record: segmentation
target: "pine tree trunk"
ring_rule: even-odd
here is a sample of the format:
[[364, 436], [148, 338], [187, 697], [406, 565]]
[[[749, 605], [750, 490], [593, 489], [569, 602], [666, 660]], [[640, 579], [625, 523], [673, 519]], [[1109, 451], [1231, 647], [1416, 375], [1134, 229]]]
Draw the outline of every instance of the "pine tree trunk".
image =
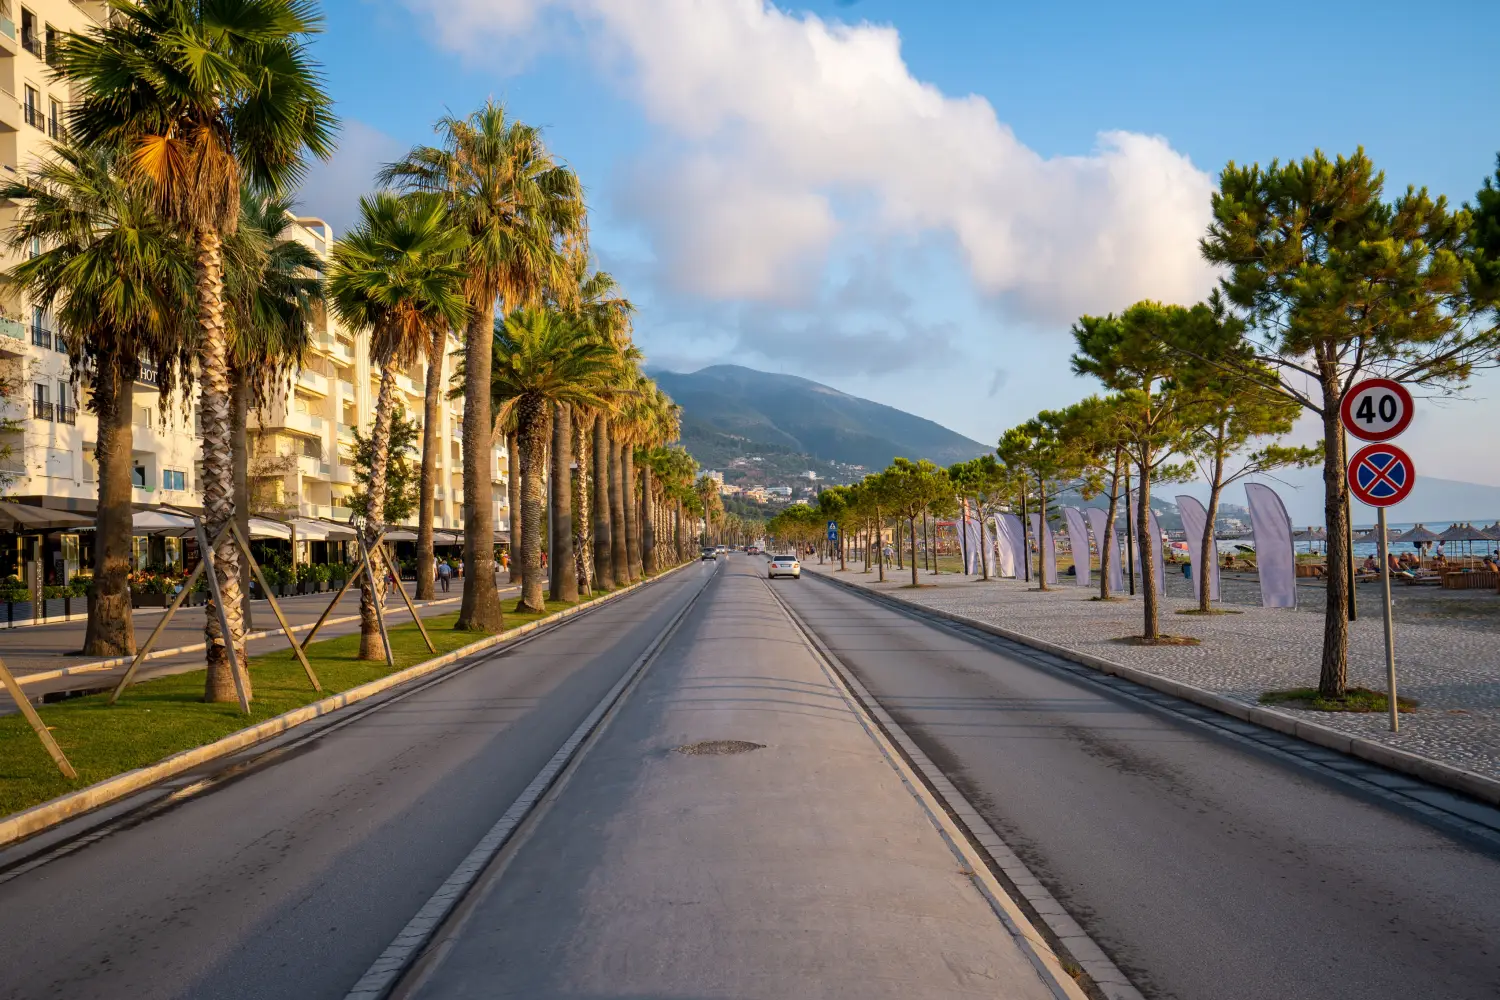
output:
[[1143, 449], [1140, 471], [1139, 500], [1136, 514], [1137, 528], [1136, 533], [1139, 552], [1139, 562], [1143, 579], [1144, 612], [1143, 637], [1152, 641], [1159, 637], [1159, 617], [1155, 567], [1153, 553], [1160, 540], [1152, 538], [1149, 528], [1150, 470], [1153, 457], [1149, 449]]
[[593, 516], [594, 572], [600, 589], [611, 590], [617, 586], [612, 555], [611, 493], [609, 428], [606, 415], [601, 412], [595, 415], [593, 450]]
[[[205, 525], [210, 541], [228, 526], [235, 516], [232, 447], [233, 436], [224, 305], [222, 246], [219, 232], [207, 227], [197, 232], [197, 280], [200, 376], [200, 409], [203, 427], [203, 496]], [[226, 645], [233, 642], [247, 699], [251, 693], [251, 681], [245, 668], [239, 551], [231, 535], [226, 535], [214, 553], [214, 570], [230, 635], [224, 635], [213, 599], [207, 601], [205, 626], [206, 658], [205, 701], [216, 703], [236, 702], [238, 698]]]
[[1050, 543], [1047, 534], [1047, 524], [1048, 506], [1044, 480], [1039, 476], [1039, 527], [1036, 533], [1036, 540], [1038, 552], [1037, 577], [1040, 591], [1049, 591], [1049, 586], [1047, 578], [1047, 552], [1042, 548]]
[[552, 595], [554, 600], [577, 602], [579, 594], [579, 582], [574, 553], [574, 537], [572, 463], [572, 415], [568, 404], [556, 403], [552, 406], [553, 424], [551, 466], [551, 492], [553, 515], [552, 550], [549, 554], [549, 563], [552, 569]]
[[[242, 537], [248, 542], [250, 538], [250, 523], [251, 511], [248, 477], [248, 424], [252, 386], [249, 372], [236, 366], [230, 369], [231, 397], [231, 422], [233, 445], [232, 465], [235, 518]], [[241, 607], [244, 631], [249, 634], [254, 628], [250, 596], [251, 572], [249, 561], [242, 559], [240, 579], [242, 591]]]
[[524, 530], [522, 519], [522, 469], [526, 461], [520, 450], [517, 434], [513, 431], [505, 437], [508, 462], [507, 490], [508, 515], [510, 535], [510, 569], [508, 575], [508, 583], [523, 582], [524, 570], [520, 556]]
[[916, 558], [916, 546], [915, 513], [909, 519], [909, 532], [911, 548], [910, 571], [911, 569], [911, 586], [916, 589], [919, 585], [918, 572], [918, 562]]
[[97, 417], [97, 523], [95, 537], [95, 566], [87, 602], [88, 613], [83, 654], [104, 657], [132, 655], [135, 651], [129, 582], [131, 556], [133, 508], [132, 504], [133, 388], [136, 361], [115, 354], [99, 358], [89, 406]]
[[516, 611], [539, 613], [545, 611], [545, 604], [541, 558], [546, 498], [543, 484], [544, 454], [548, 424], [545, 402], [529, 394], [518, 401], [517, 414], [519, 444], [522, 454], [522, 592]]
[[1200, 574], [1201, 578], [1198, 582], [1199, 610], [1205, 613], [1211, 611], [1210, 576], [1213, 562], [1218, 559], [1213, 543], [1215, 523], [1223, 486], [1221, 480], [1224, 473], [1224, 457], [1221, 453], [1216, 455], [1207, 510], [1207, 518], [1201, 543], [1200, 562]]
[[442, 377], [443, 351], [446, 344], [446, 330], [439, 328], [434, 331], [427, 354], [427, 367], [424, 390], [424, 419], [418, 517], [418, 532], [416, 578], [416, 600], [432, 600], [435, 596], [434, 579], [435, 575], [434, 530], [437, 457], [440, 445], [438, 433], [439, 411], [443, 387]]
[[464, 576], [461, 608], [454, 629], [495, 633], [503, 628], [503, 615], [496, 584], [492, 476], [494, 433], [491, 408], [491, 377], [495, 311], [494, 298], [485, 296], [472, 303], [465, 338], [465, 401], [463, 447], [464, 468], [463, 485], [465, 505]]
[[385, 660], [385, 651], [380, 634], [377, 601], [383, 609], [386, 586], [386, 570], [376, 559], [375, 544], [383, 529], [392, 409], [395, 378], [393, 365], [381, 365], [381, 377], [370, 441], [371, 454], [364, 533], [365, 545], [369, 548], [374, 579], [368, 573], [361, 578], [361, 637], [359, 658], [363, 660]]
[[1327, 534], [1326, 606], [1324, 628], [1324, 640], [1319, 685], [1320, 694], [1327, 698], [1342, 698], [1346, 695], [1349, 597], [1349, 517], [1344, 440], [1339, 414], [1341, 400], [1340, 385], [1334, 365], [1324, 365], [1323, 389], [1325, 521]]
[[1106, 601], [1111, 600], [1110, 567], [1114, 559], [1118, 557], [1115, 547], [1110, 544], [1110, 535], [1116, 520], [1122, 473], [1123, 449], [1116, 446], [1114, 463], [1109, 494], [1105, 531], [1102, 538], [1097, 540], [1100, 552], [1100, 599]]
[[623, 446], [612, 438], [609, 442], [610, 462], [611, 558], [616, 587], [623, 586], [631, 582], [625, 524], [626, 496], [624, 492]]

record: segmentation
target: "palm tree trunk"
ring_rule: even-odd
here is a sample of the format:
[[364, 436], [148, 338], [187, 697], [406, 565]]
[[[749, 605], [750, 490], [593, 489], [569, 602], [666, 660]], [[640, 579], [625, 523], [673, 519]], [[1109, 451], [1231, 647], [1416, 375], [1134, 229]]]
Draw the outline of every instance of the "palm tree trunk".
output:
[[590, 564], [591, 552], [589, 535], [591, 520], [587, 492], [589, 457], [586, 427], [592, 423], [585, 412], [580, 411], [572, 421], [573, 447], [573, 458], [569, 481], [573, 511], [573, 542], [575, 570], [580, 594], [591, 595], [593, 587], [593, 575]]
[[610, 490], [610, 448], [607, 416], [601, 412], [595, 415], [593, 449], [593, 516], [594, 572], [600, 589], [613, 589], [617, 585], [612, 558], [612, 542]]
[[641, 545], [643, 574], [652, 574], [657, 572], [655, 548], [654, 507], [654, 498], [652, 494], [650, 465], [643, 463], [641, 467], [641, 477], [643, 501], [643, 515]]
[[559, 402], [552, 406], [551, 500], [553, 513], [552, 548], [549, 559], [552, 574], [551, 591], [553, 600], [577, 602], [579, 594], [579, 582], [574, 554], [573, 494], [572, 473], [572, 422], [569, 405]]
[[629, 569], [625, 522], [626, 501], [624, 492], [623, 447], [619, 442], [611, 438], [608, 444], [610, 455], [610, 506], [611, 524], [610, 528], [612, 572], [616, 586], [622, 586], [631, 582]]
[[[364, 528], [365, 544], [373, 549], [383, 524], [389, 449], [392, 401], [395, 379], [393, 365], [383, 365], [371, 436], [371, 455], [365, 524]], [[359, 658], [363, 660], [384, 660], [385, 652], [380, 633], [375, 602], [384, 602], [386, 577], [383, 569], [377, 569], [373, 581], [368, 573], [362, 578], [361, 601], [361, 638]]]
[[521, 581], [524, 575], [520, 557], [520, 548], [523, 535], [521, 489], [523, 480], [521, 470], [524, 465], [524, 458], [520, 452], [517, 434], [513, 430], [505, 437], [508, 460], [507, 493], [510, 540], [510, 568], [507, 582], [514, 583]]
[[421, 475], [419, 492], [416, 600], [430, 600], [435, 598], [434, 530], [437, 454], [440, 446], [438, 436], [439, 409], [442, 395], [443, 349], [446, 343], [446, 331], [440, 328], [434, 331], [427, 357], [427, 368], [424, 391], [424, 418]]
[[633, 582], [641, 578], [644, 572], [641, 557], [641, 543], [638, 513], [633, 445], [623, 445], [622, 449], [623, 489], [622, 495], [625, 501], [624, 515], [625, 519], [625, 533], [627, 546], [629, 579]]
[[518, 435], [522, 458], [522, 594], [516, 608], [517, 612], [542, 613], [545, 609], [541, 562], [545, 497], [543, 481], [545, 439], [548, 431], [546, 403], [529, 395], [521, 398], [517, 409]]
[[493, 296], [480, 296], [470, 303], [470, 316], [465, 335], [465, 402], [463, 443], [465, 531], [464, 552], [464, 582], [461, 607], [454, 629], [496, 633], [503, 627], [503, 615], [495, 580], [492, 456], [494, 430], [491, 411], [491, 379], [495, 308]]
[[[251, 514], [248, 477], [248, 434], [247, 430], [252, 388], [250, 371], [235, 365], [230, 372], [231, 396], [231, 422], [233, 445], [232, 467], [235, 519], [242, 537], [248, 542], [250, 535], [249, 523]], [[250, 597], [251, 570], [247, 559], [241, 566], [242, 605], [243, 627], [247, 633], [254, 629]]]
[[[200, 408], [203, 426], [203, 498], [208, 538], [214, 539], [234, 518], [232, 423], [227, 355], [228, 341], [224, 313], [223, 263], [220, 233], [210, 227], [197, 232], [197, 287], [200, 335]], [[205, 701], [216, 703], [237, 702], [237, 686], [230, 670], [227, 643], [233, 642], [241, 672], [240, 682], [248, 698], [251, 693], [250, 676], [245, 668], [239, 552], [232, 538], [227, 535], [214, 553], [214, 570], [230, 635], [223, 635], [218, 612], [211, 597], [206, 607], [206, 660]]]
[[683, 544], [683, 509], [681, 499], [675, 503], [674, 520], [674, 543], [676, 554], [676, 559], [679, 563], [685, 560], [685, 556]]
[[129, 582], [132, 530], [133, 371], [123, 371], [119, 355], [99, 359], [89, 406], [97, 416], [98, 429], [96, 448], [98, 483], [95, 566], [88, 597], [88, 611], [83, 654], [105, 657], [128, 655], [135, 653]]

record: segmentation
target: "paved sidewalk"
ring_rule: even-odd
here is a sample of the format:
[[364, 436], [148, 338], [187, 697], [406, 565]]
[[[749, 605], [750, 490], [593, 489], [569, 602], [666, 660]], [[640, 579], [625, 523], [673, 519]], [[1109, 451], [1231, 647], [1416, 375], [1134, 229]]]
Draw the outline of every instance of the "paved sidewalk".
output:
[[[1053, 994], [977, 888], [759, 579], [730, 562], [554, 801], [451, 936], [443, 958], [414, 994], [422, 998], [679, 998], [900, 1000], [979, 997], [1007, 1000], [1052, 1000]], [[744, 740], [763, 747], [733, 754], [680, 753], [689, 743]]]
[[[1069, 578], [1044, 594], [1031, 582], [921, 573], [922, 588], [910, 590], [910, 571], [888, 572], [884, 585], [852, 564], [847, 572], [834, 574], [835, 566], [804, 563], [804, 570], [823, 573], [904, 600], [978, 620], [1254, 705], [1264, 691], [1317, 685], [1324, 622], [1321, 615], [1298, 610], [1235, 606], [1239, 614], [1192, 616], [1174, 613], [1197, 605], [1169, 592], [1161, 608], [1161, 631], [1201, 639], [1201, 646], [1134, 647], [1114, 640], [1141, 632], [1142, 603], [1139, 597], [1106, 604], [1091, 599], [1098, 590], [1077, 587]], [[1391, 735], [1385, 714], [1309, 712], [1276, 705], [1275, 710], [1500, 780], [1500, 654], [1492, 633], [1459, 625], [1401, 622], [1395, 624], [1399, 694], [1419, 700], [1420, 709], [1402, 715], [1402, 732]], [[1383, 627], [1377, 611], [1350, 624], [1349, 684], [1385, 690]]]

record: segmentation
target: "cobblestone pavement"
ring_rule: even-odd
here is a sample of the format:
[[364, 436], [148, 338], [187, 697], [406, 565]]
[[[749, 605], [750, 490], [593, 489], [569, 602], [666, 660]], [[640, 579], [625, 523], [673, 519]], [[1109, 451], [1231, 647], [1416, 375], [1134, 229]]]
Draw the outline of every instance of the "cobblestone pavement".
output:
[[[1134, 647], [1115, 640], [1141, 632], [1141, 599], [1107, 603], [1089, 599], [1097, 592], [1066, 582], [1045, 593], [1024, 582], [922, 574], [922, 588], [911, 590], [909, 574], [888, 572], [885, 585], [852, 568], [836, 577], [919, 604], [963, 615], [1255, 705], [1264, 691], [1317, 685], [1324, 618], [1307, 610], [1269, 609], [1229, 602], [1239, 614], [1187, 616], [1174, 613], [1193, 606], [1179, 577], [1180, 590], [1169, 583], [1159, 625], [1163, 632], [1201, 639], [1199, 646]], [[1391, 735], [1384, 714], [1308, 712], [1277, 706], [1278, 710], [1306, 717], [1323, 725], [1500, 779], [1500, 630], [1454, 621], [1404, 619], [1398, 605], [1395, 628], [1399, 693], [1419, 700], [1419, 709], [1402, 715], [1402, 732]], [[1386, 688], [1381, 616], [1371, 599], [1367, 612], [1350, 625], [1349, 684], [1380, 690]], [[826, 573], [835, 567], [804, 563], [805, 570]]]

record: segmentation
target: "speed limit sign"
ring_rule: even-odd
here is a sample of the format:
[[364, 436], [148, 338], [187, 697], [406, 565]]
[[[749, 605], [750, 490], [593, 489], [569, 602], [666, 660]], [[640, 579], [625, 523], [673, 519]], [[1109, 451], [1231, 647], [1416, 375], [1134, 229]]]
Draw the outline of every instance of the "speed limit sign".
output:
[[1340, 411], [1342, 425], [1351, 434], [1363, 440], [1376, 442], [1387, 441], [1401, 434], [1409, 425], [1413, 416], [1413, 402], [1410, 394], [1400, 383], [1384, 378], [1369, 378], [1351, 387], [1342, 400]]

